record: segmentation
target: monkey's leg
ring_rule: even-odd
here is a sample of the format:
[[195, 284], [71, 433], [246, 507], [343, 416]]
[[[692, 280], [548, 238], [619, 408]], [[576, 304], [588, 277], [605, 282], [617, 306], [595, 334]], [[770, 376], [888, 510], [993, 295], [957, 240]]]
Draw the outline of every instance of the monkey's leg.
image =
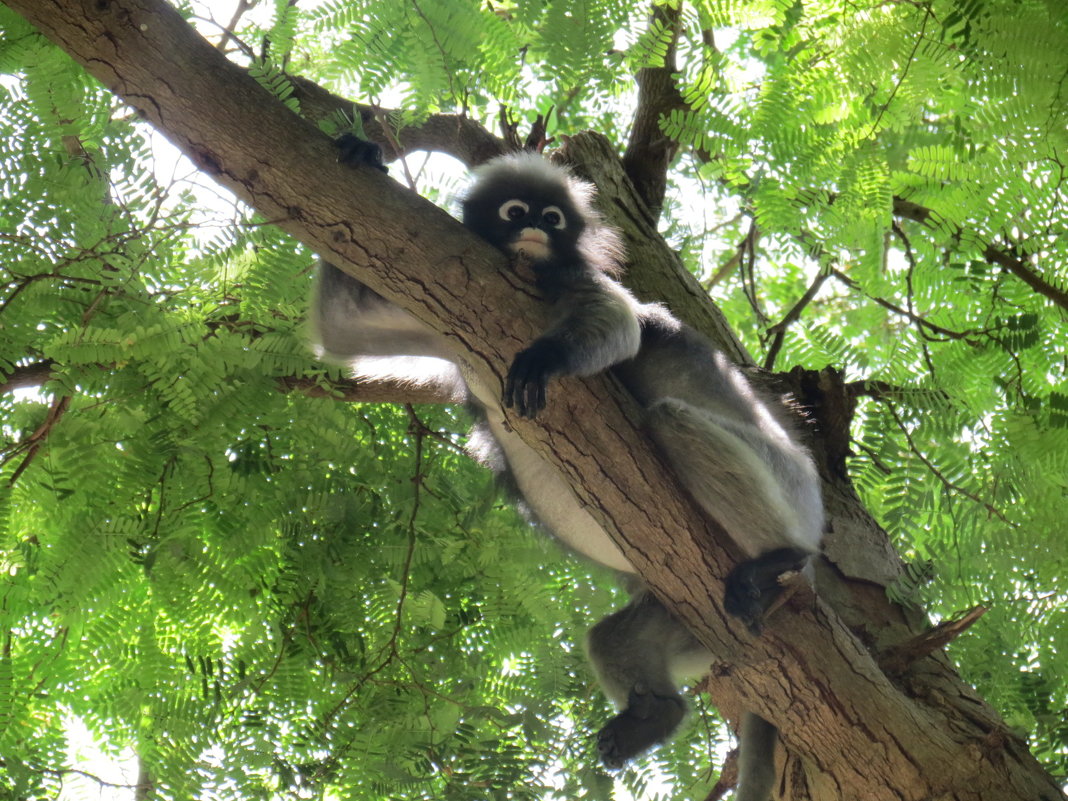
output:
[[751, 559], [741, 563], [728, 575], [725, 602], [727, 611], [740, 618], [756, 633], [764, 612], [782, 591], [777, 578], [784, 572], [800, 569], [819, 545], [821, 513], [818, 494], [806, 492], [807, 485], [796, 479], [801, 472], [811, 467], [795, 447], [767, 435], [755, 426], [675, 399], [662, 399], [647, 408], [647, 424], [683, 484], [699, 505], [721, 524]]
[[589, 633], [587, 643], [592, 664], [607, 695], [622, 709], [598, 734], [598, 750], [605, 766], [617, 768], [644, 751], [663, 742], [673, 734], [686, 714], [686, 703], [678, 691], [677, 679], [706, 671], [712, 657], [667, 611], [650, 593], [642, 592], [625, 607], [596, 624]]

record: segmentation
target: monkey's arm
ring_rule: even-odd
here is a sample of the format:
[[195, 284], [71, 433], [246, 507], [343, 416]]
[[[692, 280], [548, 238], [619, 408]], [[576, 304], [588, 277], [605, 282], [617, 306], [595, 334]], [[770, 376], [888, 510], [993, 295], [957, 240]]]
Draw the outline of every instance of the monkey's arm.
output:
[[365, 285], [325, 261], [320, 261], [309, 317], [310, 336], [314, 350], [321, 359], [347, 366], [355, 377], [380, 381], [398, 382], [428, 389], [432, 388], [457, 401], [463, 401], [467, 395], [466, 388], [443, 338], [399, 307], [387, 301]]
[[506, 407], [515, 407], [521, 416], [532, 417], [545, 407], [547, 382], [555, 375], [590, 375], [598, 373], [637, 354], [641, 343], [641, 329], [637, 314], [637, 302], [626, 289], [600, 273], [581, 275], [554, 282], [547, 290], [553, 302], [553, 322], [545, 333], [517, 355], [508, 373], [503, 399]]
[[[328, 262], [320, 260], [309, 316], [309, 326], [313, 348], [320, 358], [349, 366], [359, 376], [374, 379], [399, 380], [421, 386], [434, 386], [450, 393], [459, 400], [466, 396], [462, 381], [442, 338], [411, 315], [382, 297], [365, 285]], [[347, 132], [336, 140], [339, 162], [354, 167], [371, 167], [387, 173], [380, 147]]]
[[310, 316], [313, 340], [321, 355], [333, 361], [346, 362], [358, 357], [371, 356], [430, 356], [438, 358], [450, 358], [443, 339], [408, 313], [383, 298], [368, 287], [327, 262], [321, 261], [319, 267]]

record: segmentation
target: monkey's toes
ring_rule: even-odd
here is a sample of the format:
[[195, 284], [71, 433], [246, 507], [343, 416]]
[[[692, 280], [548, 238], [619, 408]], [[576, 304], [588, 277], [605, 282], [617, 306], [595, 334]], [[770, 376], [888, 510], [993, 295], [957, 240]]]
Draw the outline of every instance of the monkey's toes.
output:
[[616, 769], [643, 752], [665, 741], [675, 731], [685, 715], [686, 707], [681, 697], [666, 697], [647, 692], [631, 691], [628, 707], [607, 722], [597, 736], [598, 753], [606, 767]]
[[629, 716], [624, 712], [610, 720], [597, 735], [597, 751], [604, 765], [610, 769], [619, 769], [636, 756], [655, 745], [660, 741], [656, 731]]

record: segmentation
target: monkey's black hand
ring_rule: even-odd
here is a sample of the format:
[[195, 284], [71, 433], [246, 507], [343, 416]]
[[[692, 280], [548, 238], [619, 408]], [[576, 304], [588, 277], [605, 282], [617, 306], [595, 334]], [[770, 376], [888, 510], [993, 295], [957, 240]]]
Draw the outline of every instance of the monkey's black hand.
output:
[[549, 340], [536, 340], [530, 347], [518, 353], [508, 373], [503, 397], [503, 404], [509, 408], [515, 407], [521, 416], [532, 418], [546, 406], [546, 390], [549, 379], [554, 375], [563, 372], [566, 362], [566, 350], [562, 344]]
[[784, 573], [802, 568], [809, 557], [809, 552], [796, 548], [787, 547], [772, 550], [739, 564], [731, 571], [726, 580], [725, 608], [728, 613], [740, 618], [754, 635], [760, 635], [764, 614], [783, 589], [778, 578]]
[[348, 166], [368, 166], [376, 168], [388, 174], [388, 168], [383, 164], [381, 147], [375, 143], [362, 139], [351, 133], [344, 133], [335, 140], [335, 144], [338, 148], [338, 161]]

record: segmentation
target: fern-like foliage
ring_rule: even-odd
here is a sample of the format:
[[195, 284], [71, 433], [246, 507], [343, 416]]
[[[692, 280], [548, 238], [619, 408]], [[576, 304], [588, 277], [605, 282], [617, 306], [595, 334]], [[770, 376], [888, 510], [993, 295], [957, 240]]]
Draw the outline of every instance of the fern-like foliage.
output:
[[[535, 538], [462, 451], [462, 412], [347, 403], [332, 397], [340, 372], [311, 361], [302, 328], [313, 254], [161, 160], [151, 133], [68, 58], [3, 7], [0, 11], [0, 370], [4, 378], [0, 510], [0, 798], [52, 797], [98, 767], [71, 756], [77, 720], [115, 761], [135, 755], [160, 798], [612, 798], [617, 782], [598, 768], [588, 734], [607, 713], [577, 645], [588, 622], [618, 602], [610, 583]], [[837, 0], [708, 0], [665, 4], [680, 10], [675, 77], [682, 103], [661, 118], [661, 132], [681, 147], [663, 224], [699, 277], [718, 276], [712, 293], [754, 354], [818, 275], [821, 288], [786, 331], [775, 366], [839, 367], [861, 390], [850, 470], [856, 488], [912, 566], [889, 591], [944, 617], [981, 602], [991, 610], [951, 651], [966, 676], [1023, 732], [1051, 772], [1068, 778], [1068, 625], [1063, 588], [1068, 552], [1063, 530], [1068, 477], [1068, 339], [1063, 298], [1068, 289], [1068, 206], [1062, 166], [1068, 158], [1068, 19], [1058, 3], [1039, 0], [862, 4]], [[625, 142], [638, 69], [663, 65], [672, 31], [644, 5], [614, 0], [542, 3], [469, 0], [328, 0], [314, 9], [280, 0], [243, 17], [223, 46], [294, 113], [291, 76], [301, 74], [357, 100], [399, 107], [394, 133], [440, 110], [495, 121], [503, 105], [518, 119], [549, 111], [562, 134], [593, 127]], [[705, 798], [724, 730], [702, 725], [618, 779], [633, 792]], [[752, 257], [733, 258], [742, 239], [755, 244]], [[317, 385], [318, 398], [288, 388]]]

